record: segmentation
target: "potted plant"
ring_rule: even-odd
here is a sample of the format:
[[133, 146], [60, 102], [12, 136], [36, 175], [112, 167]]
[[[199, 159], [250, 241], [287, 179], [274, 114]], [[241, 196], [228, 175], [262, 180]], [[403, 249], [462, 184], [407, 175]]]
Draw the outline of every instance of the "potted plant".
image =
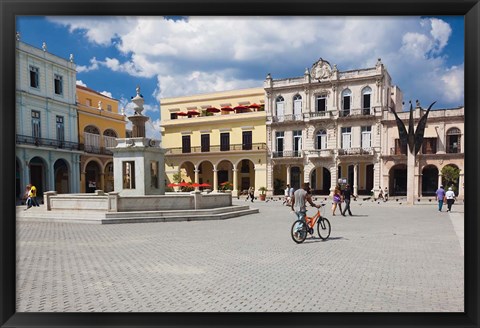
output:
[[261, 187], [257, 190], [260, 191], [259, 198], [261, 201], [265, 201], [266, 197], [266, 194], [267, 188], [262, 186], [263, 187]]

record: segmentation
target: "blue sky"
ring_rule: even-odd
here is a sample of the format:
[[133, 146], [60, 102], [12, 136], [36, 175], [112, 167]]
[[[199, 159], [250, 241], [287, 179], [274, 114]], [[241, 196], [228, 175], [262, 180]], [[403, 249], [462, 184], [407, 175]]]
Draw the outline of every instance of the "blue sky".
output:
[[121, 107], [126, 106], [128, 115], [131, 110], [130, 97], [135, 95], [135, 87], [139, 84], [146, 103], [144, 114], [149, 115], [152, 123], [147, 130], [147, 135], [159, 138], [159, 102], [160, 98], [262, 86], [268, 72], [274, 79], [303, 76], [305, 68], [310, 68], [320, 57], [336, 65], [340, 71], [374, 67], [377, 59], [381, 58], [396, 85], [403, 91], [405, 102], [419, 100], [424, 108], [436, 100], [435, 108], [449, 108], [464, 105], [464, 16], [419, 17], [415, 16], [394, 17], [324, 17], [320, 16], [304, 17], [200, 17], [116, 17], [96, 16], [50, 17], [18, 16], [16, 24], [22, 41], [39, 48], [45, 41], [49, 52], [66, 59], [73, 53], [77, 67], [77, 82], [119, 100]]

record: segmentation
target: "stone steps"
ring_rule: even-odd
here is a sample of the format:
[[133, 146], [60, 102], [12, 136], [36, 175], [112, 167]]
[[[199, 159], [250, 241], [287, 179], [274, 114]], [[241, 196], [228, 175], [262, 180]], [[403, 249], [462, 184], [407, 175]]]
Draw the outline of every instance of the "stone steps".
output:
[[18, 221], [45, 221], [66, 222], [83, 223], [106, 224], [129, 223], [154, 222], [196, 221], [207, 220], [222, 220], [251, 214], [258, 213], [259, 209], [252, 209], [248, 206], [235, 205], [227, 207], [210, 209], [190, 210], [168, 211], [146, 211], [124, 212], [109, 212], [94, 210], [72, 211], [60, 210], [46, 211], [45, 207], [33, 207], [25, 211], [23, 206], [18, 206], [16, 212]]

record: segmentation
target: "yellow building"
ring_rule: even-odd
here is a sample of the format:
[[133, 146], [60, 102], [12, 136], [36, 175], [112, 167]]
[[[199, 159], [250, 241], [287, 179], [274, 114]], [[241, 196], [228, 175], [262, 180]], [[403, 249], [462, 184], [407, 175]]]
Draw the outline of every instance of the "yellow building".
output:
[[236, 196], [254, 186], [256, 194], [259, 194], [259, 189], [266, 186], [267, 151], [266, 146], [266, 117], [264, 109], [264, 88], [259, 88], [245, 89], [173, 98], [165, 98], [160, 100], [162, 121], [161, 125], [162, 135], [162, 147], [168, 149], [165, 159], [166, 184], [174, 182], [174, 175], [180, 173], [180, 181], [211, 185], [204, 187], [214, 191], [221, 190], [227, 181], [233, 186], [232, 195]]
[[125, 138], [126, 134], [125, 130], [126, 120], [124, 115], [118, 112], [118, 100], [108, 97], [89, 88], [77, 85], [76, 88], [78, 112], [78, 126], [80, 147], [86, 152], [81, 156], [80, 163], [81, 175], [80, 192], [93, 192], [97, 189], [103, 190], [107, 192], [114, 190], [113, 165], [113, 159], [112, 152], [107, 148], [116, 146], [115, 138]]

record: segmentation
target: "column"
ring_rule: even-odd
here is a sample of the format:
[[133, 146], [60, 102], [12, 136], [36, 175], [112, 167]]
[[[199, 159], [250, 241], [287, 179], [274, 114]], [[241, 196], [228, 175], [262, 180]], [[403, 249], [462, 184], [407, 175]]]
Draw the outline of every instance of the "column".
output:
[[104, 191], [105, 189], [105, 174], [106, 173], [102, 172], [100, 174], [100, 186], [96, 186], [98, 187], [95, 189], [99, 189]]
[[407, 148], [407, 203], [408, 205], [412, 205], [414, 204], [415, 182], [415, 155], [413, 155]]
[[213, 192], [218, 192], [218, 171], [215, 165], [213, 167]]
[[[199, 170], [195, 165], [194, 170], [194, 183], [199, 184]], [[195, 187], [195, 191], [199, 191], [199, 187]]]
[[238, 188], [238, 170], [235, 166], [232, 170], [233, 172], [233, 186], [232, 195], [233, 197], [237, 197], [239, 193]]
[[464, 186], [464, 174], [463, 172], [459, 174], [459, 180], [458, 191], [458, 195], [456, 196], [461, 196], [459, 197], [463, 198]]
[[291, 174], [290, 169], [291, 169], [290, 165], [287, 165], [286, 170], [287, 177], [287, 181], [286, 184], [290, 184], [291, 186]]
[[355, 164], [354, 167], [354, 176], [353, 189], [353, 193], [354, 195], [358, 195], [358, 164]]
[[439, 171], [438, 178], [438, 186], [437, 186], [438, 188], [441, 184], [442, 186], [442, 177], [443, 177], [441, 173]]

